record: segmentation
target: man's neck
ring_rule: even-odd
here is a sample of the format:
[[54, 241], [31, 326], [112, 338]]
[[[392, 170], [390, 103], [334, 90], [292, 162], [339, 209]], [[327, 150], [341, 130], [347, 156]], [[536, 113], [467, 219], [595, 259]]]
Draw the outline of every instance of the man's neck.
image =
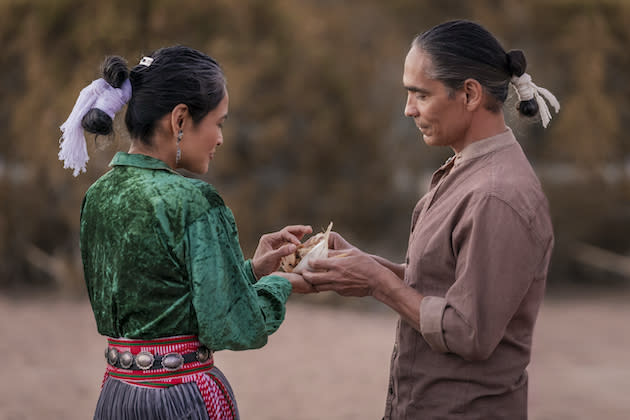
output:
[[456, 145], [453, 145], [452, 148], [456, 154], [460, 152], [467, 146], [475, 142], [494, 136], [503, 132], [507, 129], [504, 118], [503, 112], [493, 113], [484, 109], [479, 111], [479, 114], [475, 116], [472, 120], [468, 130], [462, 141]]

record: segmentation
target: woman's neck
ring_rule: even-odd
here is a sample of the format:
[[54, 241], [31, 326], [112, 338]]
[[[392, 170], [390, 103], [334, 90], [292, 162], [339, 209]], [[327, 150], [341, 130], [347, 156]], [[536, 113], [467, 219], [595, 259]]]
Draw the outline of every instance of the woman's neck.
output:
[[143, 154], [160, 160], [164, 162], [172, 169], [176, 169], [175, 152], [170, 150], [170, 147], [160, 147], [160, 141], [155, 141], [150, 145], [148, 145], [138, 139], [132, 139], [131, 145], [128, 153], [133, 154]]

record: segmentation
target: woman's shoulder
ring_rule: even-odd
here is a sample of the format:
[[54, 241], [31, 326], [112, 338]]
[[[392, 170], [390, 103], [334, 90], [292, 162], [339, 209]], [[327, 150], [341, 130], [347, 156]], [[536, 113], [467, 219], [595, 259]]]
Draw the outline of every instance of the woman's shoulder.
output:
[[225, 207], [225, 203], [216, 189], [210, 184], [200, 179], [188, 178], [173, 172], [156, 170], [149, 173], [145, 170], [136, 172], [134, 168], [115, 168], [99, 178], [88, 190], [85, 198], [98, 197], [99, 202], [103, 200], [124, 201], [133, 201], [137, 203], [145, 203], [152, 207], [169, 213], [173, 212], [179, 214], [183, 211], [187, 213], [205, 213], [214, 208]]
[[224, 207], [225, 204], [222, 198], [214, 186], [202, 180], [182, 177], [188, 185], [187, 187], [195, 191], [198, 195], [198, 199], [207, 202], [210, 207]]

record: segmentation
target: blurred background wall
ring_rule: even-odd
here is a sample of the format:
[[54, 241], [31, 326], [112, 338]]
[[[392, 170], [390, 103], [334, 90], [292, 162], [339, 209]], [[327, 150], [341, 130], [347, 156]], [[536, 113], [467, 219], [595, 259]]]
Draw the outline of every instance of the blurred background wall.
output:
[[630, 83], [625, 79], [630, 63], [630, 2], [607, 0], [441, 0], [338, 1], [328, 0], [189, 0], [89, 1], [69, 0], [41, 1], [1, 0], [0, 5], [0, 85], [0, 127], [4, 128], [0, 142], [0, 289], [7, 291], [55, 290], [82, 296], [84, 289], [78, 246], [79, 208], [87, 187], [106, 171], [114, 152], [128, 149], [129, 143], [120, 112], [113, 138], [87, 136], [90, 158], [88, 172], [74, 179], [57, 158], [60, 124], [66, 119], [80, 90], [99, 76], [99, 67], [106, 55], [122, 55], [134, 66], [142, 56], [164, 45], [183, 44], [202, 50], [217, 59], [227, 73], [231, 115], [224, 131], [225, 142], [204, 179], [216, 186], [235, 214], [245, 255], [251, 255], [261, 234], [294, 223], [310, 224], [318, 231], [334, 220], [335, 229], [364, 249], [401, 261], [404, 257], [411, 213], [416, 200], [425, 192], [432, 172], [451, 154], [450, 150], [429, 148], [423, 142], [413, 122], [403, 116], [406, 91], [402, 87], [402, 65], [413, 36], [447, 19], [463, 18], [478, 21], [496, 35], [506, 49], [524, 49], [534, 82], [553, 91], [563, 106], [545, 131], [537, 121], [522, 121], [515, 112], [513, 97], [506, 103], [506, 117], [540, 177], [551, 204], [556, 240], [549, 287], [562, 293], [587, 286], [614, 290], [630, 285], [630, 143], [623, 128], [630, 122]]

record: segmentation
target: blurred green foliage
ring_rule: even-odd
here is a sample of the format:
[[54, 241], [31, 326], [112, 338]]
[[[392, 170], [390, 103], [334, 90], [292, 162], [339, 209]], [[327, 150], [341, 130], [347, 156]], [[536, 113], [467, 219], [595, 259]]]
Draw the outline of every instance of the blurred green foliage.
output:
[[100, 76], [98, 69], [105, 55], [122, 55], [133, 65], [145, 54], [165, 45], [185, 44], [210, 54], [222, 64], [228, 79], [231, 108], [224, 143], [206, 179], [217, 187], [236, 215], [244, 251], [251, 256], [260, 234], [294, 223], [312, 224], [316, 231], [334, 220], [336, 230], [367, 250], [401, 261], [405, 253], [411, 209], [427, 186], [427, 177], [451, 152], [424, 146], [414, 125], [402, 115], [406, 95], [401, 82], [403, 61], [413, 36], [447, 19], [462, 18], [478, 21], [499, 37], [506, 49], [524, 49], [535, 82], [550, 89], [559, 99], [563, 108], [544, 132], [535, 121], [518, 120], [512, 99], [506, 106], [507, 118], [539, 174], [550, 199], [557, 239], [551, 281], [557, 284], [625, 277], [622, 271], [593, 270], [575, 256], [575, 244], [585, 243], [609, 250], [622, 258], [630, 249], [630, 145], [622, 129], [630, 120], [630, 85], [623, 78], [630, 65], [630, 3], [625, 1], [549, 0], [412, 1], [252, 0], [235, 1], [157, 0], [95, 2], [72, 0], [39, 1], [1, 0], [0, 5], [1, 82], [0, 122], [5, 131], [0, 147], [0, 287], [58, 287], [77, 292], [83, 288], [78, 246], [79, 209], [84, 191], [105, 171], [113, 154], [129, 145], [121, 117], [116, 120], [117, 132], [111, 142], [88, 137], [90, 159], [87, 173], [75, 178], [57, 160], [59, 125], [66, 119], [81, 88]]

